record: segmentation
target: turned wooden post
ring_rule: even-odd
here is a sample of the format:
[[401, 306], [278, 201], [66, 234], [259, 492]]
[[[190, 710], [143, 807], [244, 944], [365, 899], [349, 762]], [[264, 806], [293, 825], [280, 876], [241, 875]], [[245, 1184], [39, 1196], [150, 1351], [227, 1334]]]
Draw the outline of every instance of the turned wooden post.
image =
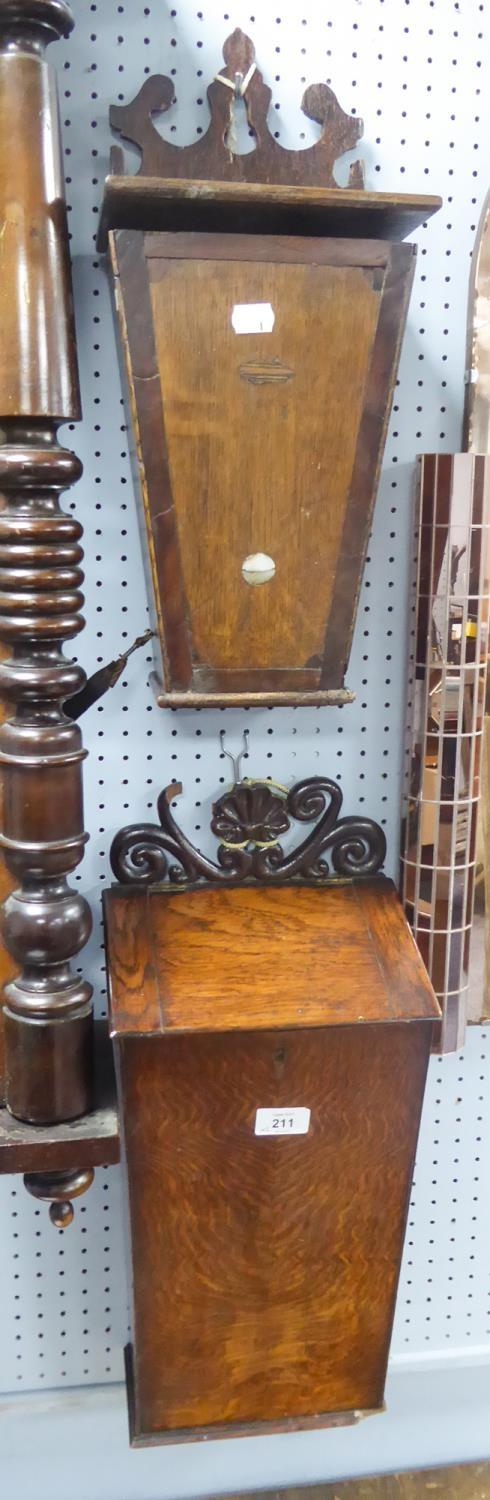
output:
[[[0, 690], [13, 714], [0, 728], [0, 758], [4, 783], [4, 806], [1, 842], [7, 865], [19, 883], [3, 906], [2, 928], [6, 946], [22, 971], [5, 989], [6, 1102], [12, 1116], [38, 1124], [76, 1118], [91, 1107], [92, 1037], [91, 987], [69, 965], [91, 933], [89, 904], [66, 883], [83, 856], [82, 763], [84, 755], [79, 728], [63, 712], [63, 702], [82, 687], [86, 674], [64, 657], [62, 646], [82, 629], [81, 525], [60, 507], [60, 494], [82, 474], [79, 460], [56, 442], [58, 425], [81, 416], [55, 79], [45, 57], [46, 44], [70, 33], [74, 20], [64, 0], [2, 0], [0, 11], [0, 312], [0, 638], [12, 652], [0, 665]], [[67, 1200], [67, 1182], [58, 1195], [39, 1179], [31, 1188], [37, 1195]], [[74, 1174], [73, 1191], [80, 1191], [79, 1174]]]

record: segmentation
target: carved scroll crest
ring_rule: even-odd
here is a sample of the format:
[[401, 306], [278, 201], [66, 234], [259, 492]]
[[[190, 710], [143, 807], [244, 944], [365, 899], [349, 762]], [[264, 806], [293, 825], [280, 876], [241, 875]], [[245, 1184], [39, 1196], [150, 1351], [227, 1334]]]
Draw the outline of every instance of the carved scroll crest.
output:
[[[237, 28], [223, 46], [224, 64], [208, 87], [207, 94], [211, 117], [207, 131], [198, 140], [187, 146], [177, 146], [162, 137], [153, 122], [153, 116], [169, 111], [176, 102], [173, 80], [164, 74], [148, 77], [136, 97], [127, 106], [113, 105], [110, 111], [110, 127], [141, 151], [140, 175], [153, 177], [288, 184], [330, 188], [338, 186], [334, 173], [335, 162], [356, 145], [363, 132], [363, 120], [344, 112], [331, 88], [325, 82], [309, 86], [304, 93], [301, 105], [304, 115], [322, 126], [321, 136], [313, 145], [297, 151], [285, 149], [271, 132], [268, 122], [272, 94], [255, 63], [255, 48], [250, 38]], [[233, 118], [237, 99], [243, 99], [249, 127], [255, 139], [255, 149], [245, 154], [237, 154], [233, 148]], [[365, 187], [363, 165], [358, 159], [350, 167], [348, 186], [357, 189]], [[112, 153], [111, 170], [115, 174], [124, 170], [122, 150], [116, 147]]]
[[[342, 793], [337, 783], [318, 775], [298, 782], [289, 790], [277, 790], [273, 783], [241, 781], [222, 794], [212, 807], [211, 829], [220, 840], [216, 862], [196, 850], [176, 823], [169, 804], [182, 792], [181, 784], [171, 784], [160, 793], [157, 805], [159, 824], [136, 824], [123, 828], [113, 840], [110, 862], [116, 879], [124, 884], [151, 885], [166, 882], [180, 887], [202, 882], [223, 884], [254, 880], [264, 883], [290, 882], [323, 884], [333, 880], [374, 876], [381, 868], [387, 851], [384, 832], [373, 820], [359, 816], [341, 817]], [[316, 825], [294, 850], [285, 853], [278, 838], [289, 831], [292, 822]]]

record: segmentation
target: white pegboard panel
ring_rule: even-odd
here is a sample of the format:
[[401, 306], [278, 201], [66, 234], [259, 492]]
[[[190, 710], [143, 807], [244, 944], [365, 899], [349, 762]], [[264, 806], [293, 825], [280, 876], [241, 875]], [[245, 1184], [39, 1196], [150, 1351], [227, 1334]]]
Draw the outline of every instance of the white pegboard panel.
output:
[[[58, 71], [70, 219], [84, 420], [64, 433], [84, 462], [84, 475], [69, 500], [85, 526], [87, 627], [80, 641], [80, 657], [88, 672], [114, 656], [147, 625], [147, 608], [106, 268], [95, 252], [95, 233], [109, 153], [109, 103], [131, 99], [149, 72], [172, 73], [179, 105], [158, 127], [182, 144], [207, 127], [206, 84], [220, 65], [223, 39], [238, 23], [254, 37], [259, 64], [273, 90], [273, 126], [286, 146], [306, 145], [317, 129], [299, 111], [305, 84], [327, 79], [345, 108], [364, 116], [367, 187], [442, 193], [445, 207], [418, 234], [419, 258], [347, 683], [357, 692], [356, 703], [346, 708], [161, 712], [152, 704], [143, 652], [130, 660], [123, 681], [81, 721], [89, 755], [85, 775], [86, 825], [92, 838], [77, 879], [94, 906], [94, 935], [83, 955], [83, 970], [94, 982], [98, 1013], [106, 1008], [99, 892], [109, 877], [108, 850], [120, 824], [153, 816], [157, 793], [172, 777], [184, 783], [178, 817], [191, 836], [207, 847], [210, 802], [228, 770], [220, 755], [219, 730], [225, 725], [229, 747], [239, 748], [244, 727], [250, 730], [249, 772], [289, 781], [321, 770], [341, 781], [347, 812], [363, 811], [385, 824], [391, 874], [396, 872], [404, 711], [408, 568], [413, 464], [416, 452], [459, 448], [462, 410], [468, 261], [487, 181], [485, 164], [490, 128], [490, 101], [482, 66], [488, 49], [488, 3], [462, 0], [343, 0], [342, 6], [310, 0], [261, 0], [260, 6], [177, 3], [72, 0], [77, 27], [70, 40], [51, 49]], [[0, 1390], [81, 1384], [120, 1379], [127, 1320], [118, 1172], [101, 1171], [65, 1237], [53, 1231], [43, 1210], [29, 1200], [19, 1179], [3, 1179], [0, 1275], [7, 1321], [0, 1354]], [[472, 1213], [473, 1180], [490, 1158], [489, 1084], [484, 1062], [487, 1031], [470, 1032], [464, 1058], [432, 1062], [393, 1346], [399, 1356], [490, 1345], [487, 1309], [488, 1275], [478, 1205]], [[127, 148], [131, 170], [137, 156]]]
[[98, 1170], [90, 1196], [78, 1202], [71, 1234], [47, 1232], [46, 1207], [29, 1198], [20, 1176], [5, 1179], [2, 1188], [2, 1242], [0, 1259], [3, 1277], [2, 1300], [1, 1382], [3, 1390], [40, 1389], [119, 1381], [123, 1378], [123, 1347], [127, 1337], [127, 1310], [122, 1223], [120, 1174], [114, 1167]]
[[490, 1356], [490, 1264], [488, 1252], [488, 1202], [490, 1146], [490, 1030], [487, 1026], [470, 1028], [463, 1052], [431, 1060], [419, 1140], [392, 1344], [392, 1358], [436, 1353], [461, 1354], [486, 1348]]

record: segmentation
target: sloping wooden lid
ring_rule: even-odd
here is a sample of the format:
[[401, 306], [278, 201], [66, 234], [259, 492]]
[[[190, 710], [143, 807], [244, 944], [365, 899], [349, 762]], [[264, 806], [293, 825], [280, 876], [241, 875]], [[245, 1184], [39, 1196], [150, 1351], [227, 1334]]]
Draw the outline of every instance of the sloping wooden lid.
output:
[[112, 1035], [225, 1031], [438, 1019], [439, 1008], [392, 882], [380, 876], [372, 880], [320, 889], [296, 886], [270, 889], [265, 887], [205, 888], [180, 893], [113, 887], [104, 897]]

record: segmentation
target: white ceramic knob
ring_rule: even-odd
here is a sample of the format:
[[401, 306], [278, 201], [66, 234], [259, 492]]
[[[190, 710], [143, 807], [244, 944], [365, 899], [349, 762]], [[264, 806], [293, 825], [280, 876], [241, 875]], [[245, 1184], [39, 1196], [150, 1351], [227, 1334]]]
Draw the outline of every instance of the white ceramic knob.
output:
[[261, 585], [269, 581], [274, 577], [276, 569], [274, 560], [269, 556], [263, 553], [259, 552], [246, 557], [242, 565], [242, 574], [246, 583], [253, 586]]

